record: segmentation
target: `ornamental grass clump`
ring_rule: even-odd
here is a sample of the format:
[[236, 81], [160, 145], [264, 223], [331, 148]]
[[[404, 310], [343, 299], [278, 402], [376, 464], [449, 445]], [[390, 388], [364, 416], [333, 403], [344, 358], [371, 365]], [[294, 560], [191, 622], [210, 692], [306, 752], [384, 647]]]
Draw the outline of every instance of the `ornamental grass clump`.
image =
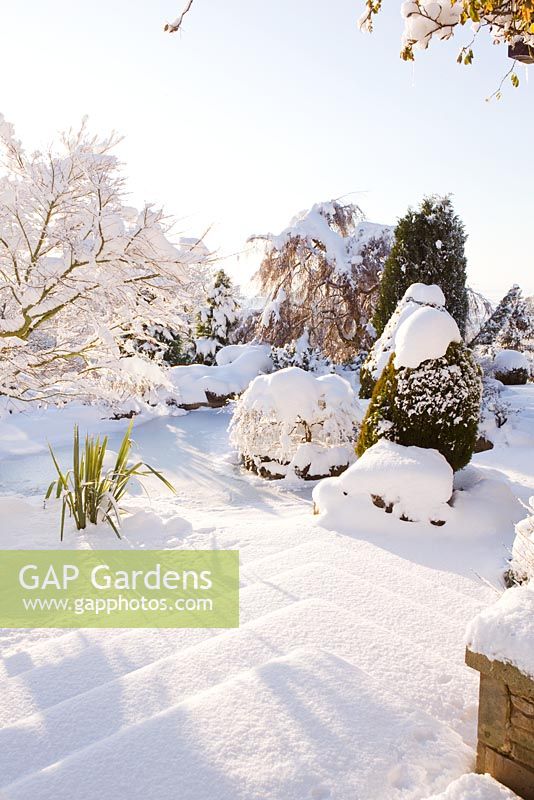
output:
[[73, 465], [70, 470], [63, 472], [51, 447], [49, 447], [58, 478], [49, 485], [45, 498], [45, 502], [55, 493], [56, 499], [62, 498], [60, 539], [63, 540], [66, 512], [74, 520], [77, 530], [86, 529], [88, 523], [97, 524], [103, 521], [109, 524], [120, 540], [121, 512], [119, 504], [127, 490], [131, 480], [154, 474], [172, 493], [176, 491], [170, 482], [158, 471], [146, 463], [139, 461], [130, 465], [129, 460], [132, 443], [130, 436], [133, 424], [133, 420], [129, 425], [123, 439], [113, 467], [105, 470], [104, 465], [108, 442], [108, 437], [100, 438], [87, 435], [81, 448], [78, 425], [74, 427], [73, 450]]

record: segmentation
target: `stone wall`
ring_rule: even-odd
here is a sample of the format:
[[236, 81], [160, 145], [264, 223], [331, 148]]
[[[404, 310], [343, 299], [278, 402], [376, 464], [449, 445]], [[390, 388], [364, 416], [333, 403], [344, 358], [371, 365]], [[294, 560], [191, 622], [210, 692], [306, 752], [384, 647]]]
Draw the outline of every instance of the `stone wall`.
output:
[[511, 665], [496, 661], [490, 661], [486, 656], [466, 650], [466, 664], [480, 672], [479, 716], [478, 723], [477, 772], [489, 774], [527, 800], [534, 800], [534, 679], [525, 675]]

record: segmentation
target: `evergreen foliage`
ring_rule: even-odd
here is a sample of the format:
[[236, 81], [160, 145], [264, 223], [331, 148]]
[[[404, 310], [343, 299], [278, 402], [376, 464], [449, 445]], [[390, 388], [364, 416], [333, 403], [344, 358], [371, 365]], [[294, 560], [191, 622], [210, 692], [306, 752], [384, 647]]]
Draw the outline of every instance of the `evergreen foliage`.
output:
[[527, 303], [523, 298], [519, 285], [513, 285], [498, 305], [494, 312], [471, 343], [472, 347], [485, 346], [490, 346], [523, 351], [529, 349], [534, 339], [534, 321], [531, 316]]
[[466, 261], [464, 250], [466, 237], [463, 224], [455, 213], [450, 198], [432, 196], [424, 199], [418, 210], [409, 209], [405, 216], [399, 220], [395, 230], [395, 241], [385, 264], [381, 280], [379, 298], [372, 322], [378, 334], [382, 333], [396, 306], [408, 287], [413, 283], [438, 284], [445, 295], [447, 309], [456, 321], [463, 336], [465, 331], [468, 309], [468, 297], [466, 287]]
[[289, 367], [298, 367], [306, 371], [314, 372], [323, 374], [333, 371], [333, 364], [331, 360], [322, 353], [320, 349], [311, 347], [307, 330], [299, 339], [290, 342], [282, 347], [273, 347], [271, 350], [271, 357], [275, 371]]
[[197, 359], [204, 363], [214, 363], [216, 351], [230, 343], [231, 335], [237, 324], [238, 320], [239, 304], [235, 296], [235, 291], [229, 276], [221, 269], [216, 274], [213, 287], [207, 295], [205, 307], [198, 312], [196, 329]]
[[478, 367], [471, 353], [463, 343], [451, 343], [442, 358], [425, 361], [416, 369], [404, 368], [395, 369], [393, 354], [375, 387], [368, 410], [363, 422], [357, 446], [357, 454], [361, 455], [382, 437], [402, 445], [436, 449], [445, 457], [454, 470], [462, 469], [469, 461], [475, 448], [480, 413], [481, 393], [481, 381]]

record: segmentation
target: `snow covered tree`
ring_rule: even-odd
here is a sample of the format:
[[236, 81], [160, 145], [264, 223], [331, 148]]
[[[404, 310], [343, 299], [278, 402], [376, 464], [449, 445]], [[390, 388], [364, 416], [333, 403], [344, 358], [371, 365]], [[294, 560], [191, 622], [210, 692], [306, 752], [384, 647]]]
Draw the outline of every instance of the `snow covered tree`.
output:
[[[448, 40], [463, 26], [469, 24], [473, 30], [469, 42], [461, 47], [456, 60], [459, 64], [470, 65], [474, 58], [473, 45], [480, 33], [487, 29], [494, 44], [508, 44], [508, 54], [515, 62], [505, 77], [510, 76], [513, 87], [519, 86], [519, 79], [515, 71], [516, 62], [534, 64], [534, 5], [531, 0], [505, 0], [499, 3], [494, 3], [487, 0], [414, 0], [403, 0], [400, 5], [401, 16], [404, 20], [404, 28], [402, 36], [401, 57], [404, 61], [414, 61], [414, 49], [426, 49], [432, 39]], [[365, 0], [365, 10], [358, 22], [361, 29], [372, 33], [375, 16], [381, 11], [382, 0]], [[193, 0], [188, 0], [179, 15], [173, 22], [165, 23], [164, 30], [173, 33], [181, 29], [185, 18], [193, 4]], [[495, 95], [500, 96], [500, 86]]]
[[494, 307], [491, 302], [480, 293], [467, 286], [468, 302], [468, 311], [464, 339], [468, 344], [475, 338], [494, 311]]
[[468, 308], [468, 298], [466, 288], [466, 259], [464, 253], [465, 237], [464, 226], [455, 212], [449, 197], [430, 196], [424, 199], [417, 210], [409, 209], [405, 216], [400, 219], [395, 229], [395, 239], [381, 278], [379, 296], [373, 319], [373, 324], [378, 334], [382, 333], [396, 306], [408, 287], [413, 283], [436, 284], [440, 286], [445, 296], [447, 309], [456, 321], [463, 335], [465, 330]]
[[339, 362], [352, 358], [358, 349], [368, 349], [374, 337], [374, 331], [369, 323], [378, 293], [379, 277], [390, 248], [391, 228], [365, 221], [361, 210], [355, 205], [332, 201], [315, 205], [295, 218], [289, 227], [279, 235], [254, 236], [251, 240], [266, 242], [266, 252], [258, 274], [261, 291], [268, 299], [256, 333], [257, 337], [276, 346], [283, 346], [290, 341], [298, 339], [308, 330], [312, 349], [318, 348], [327, 356]]
[[145, 326], [143, 341], [136, 341], [135, 346], [136, 350], [151, 359], [162, 361], [170, 367], [191, 364], [194, 357], [194, 344], [188, 338], [185, 332], [156, 323]]
[[383, 331], [380, 337], [376, 340], [361, 367], [360, 372], [360, 398], [371, 398], [374, 386], [388, 363], [391, 354], [395, 349], [395, 343], [397, 332], [408, 317], [422, 307], [427, 306], [444, 309], [445, 298], [439, 286], [416, 283], [408, 287]]
[[231, 335], [237, 324], [239, 317], [239, 303], [236, 298], [230, 277], [221, 269], [216, 274], [213, 287], [208, 293], [205, 307], [201, 309], [197, 316], [196, 335], [195, 341], [198, 360], [206, 364], [214, 363], [216, 352], [221, 348], [231, 343]]
[[382, 438], [402, 445], [436, 449], [444, 456], [454, 470], [460, 469], [468, 463], [474, 451], [477, 438], [482, 388], [480, 372], [472, 354], [463, 343], [456, 323], [443, 308], [422, 307], [404, 321], [396, 336], [395, 350], [374, 389], [370, 404], [362, 425], [357, 446], [358, 456]]
[[527, 350], [534, 350], [534, 319], [527, 301], [523, 299], [521, 290], [518, 285], [513, 285], [498, 305], [494, 312], [484, 325], [480, 331], [470, 343], [472, 347], [495, 347], [522, 351]]
[[17, 139], [13, 127], [0, 116], [0, 144], [3, 154], [4, 175], [0, 179], [0, 393], [26, 399], [55, 395], [64, 391], [83, 395], [103, 371], [109, 371], [108, 387], [118, 382], [125, 361], [130, 381], [134, 379], [134, 358], [121, 359], [128, 342], [145, 337], [146, 328], [154, 318], [167, 326], [176, 321], [188, 270], [200, 257], [189, 248], [172, 245], [168, 237], [169, 227], [161, 211], [147, 205], [139, 211], [123, 204], [124, 180], [112, 151], [117, 137], [101, 139], [89, 135], [85, 125], [62, 136], [60, 150], [28, 154]]

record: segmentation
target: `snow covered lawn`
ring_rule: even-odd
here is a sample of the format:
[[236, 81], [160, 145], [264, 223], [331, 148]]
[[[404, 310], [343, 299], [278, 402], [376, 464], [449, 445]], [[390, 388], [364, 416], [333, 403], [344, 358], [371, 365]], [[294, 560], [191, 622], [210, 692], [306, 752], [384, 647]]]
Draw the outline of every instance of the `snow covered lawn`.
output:
[[[471, 619], [498, 596], [486, 581], [496, 584], [513, 540], [513, 523], [526, 515], [512, 494], [526, 501], [534, 492], [534, 386], [507, 389], [507, 395], [519, 409], [505, 443], [478, 456], [458, 481], [465, 494], [463, 508], [443, 527], [403, 522], [374, 507], [346, 528], [324, 527], [312, 516], [311, 483], [266, 481], [242, 471], [228, 454], [229, 410], [200, 410], [186, 415], [139, 420], [133, 430], [136, 447], [144, 459], [167, 474], [179, 491], [175, 497], [151, 482], [149, 500], [140, 493], [129, 500], [122, 542], [104, 527], [82, 534], [66, 532], [66, 548], [227, 548], [241, 550], [241, 627], [237, 630], [21, 630], [0, 632], [0, 786], [3, 800], [171, 800], [397, 800], [438, 796], [474, 764], [478, 676], [464, 665], [465, 629]], [[18, 415], [0, 420], [0, 511], [2, 548], [59, 548], [57, 507], [42, 508], [42, 492], [54, 475], [45, 445], [47, 437], [66, 462], [72, 423], [111, 433], [111, 447], [117, 447], [127, 422], [99, 422], [96, 409], [72, 409], [35, 416]], [[477, 778], [470, 795], [466, 780], [442, 796], [490, 798]], [[493, 786], [491, 797], [508, 797]]]

